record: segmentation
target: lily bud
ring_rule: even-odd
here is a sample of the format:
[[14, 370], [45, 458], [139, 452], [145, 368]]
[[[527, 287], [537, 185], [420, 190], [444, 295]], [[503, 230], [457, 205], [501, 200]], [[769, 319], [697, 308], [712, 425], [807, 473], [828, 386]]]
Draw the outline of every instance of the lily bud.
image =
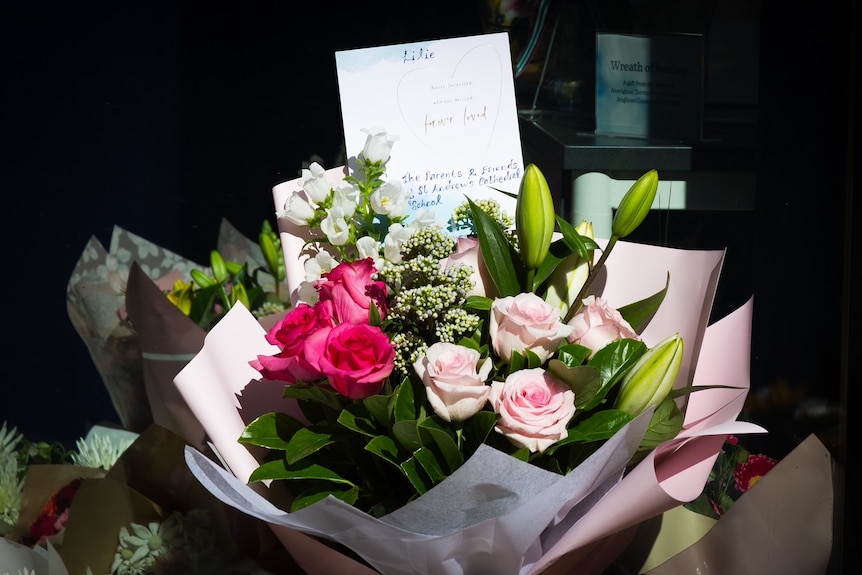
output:
[[544, 260], [548, 252], [555, 227], [555, 210], [552, 195], [546, 179], [537, 166], [531, 164], [526, 167], [521, 183], [516, 205], [516, 228], [522, 261], [528, 271], [537, 269]]
[[642, 355], [623, 379], [618, 396], [615, 403], [615, 407], [630, 414], [634, 417], [650, 407], [657, 407], [667, 396], [671, 390], [681, 367], [683, 356], [683, 341], [679, 334], [675, 334], [659, 343]]
[[620, 238], [624, 238], [633, 232], [643, 221], [651, 208], [656, 195], [658, 183], [658, 172], [654, 169], [644, 174], [634, 183], [623, 197], [615, 214], [612, 225], [612, 234]]
[[[591, 249], [589, 259], [584, 259], [576, 254], [572, 254], [559, 263], [548, 281], [548, 288], [544, 298], [546, 303], [559, 308], [561, 317], [566, 314], [571, 304], [576, 298], [589, 275], [593, 260], [593, 252]], [[580, 235], [594, 239], [594, 232], [592, 223], [584, 220], [575, 229]]]
[[212, 271], [216, 281], [220, 283], [225, 281], [228, 277], [228, 272], [223, 258], [217, 250], [212, 250], [210, 254], [210, 262]]

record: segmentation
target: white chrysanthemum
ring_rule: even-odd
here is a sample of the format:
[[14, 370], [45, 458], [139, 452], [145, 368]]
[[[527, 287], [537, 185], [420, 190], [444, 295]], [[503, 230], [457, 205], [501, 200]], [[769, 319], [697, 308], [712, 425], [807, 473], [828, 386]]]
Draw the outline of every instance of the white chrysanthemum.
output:
[[76, 443], [78, 452], [70, 454], [74, 464], [85, 467], [96, 468], [110, 470], [120, 456], [132, 443], [132, 439], [120, 439], [116, 442], [112, 441], [110, 436], [95, 434], [86, 439], [79, 439]]

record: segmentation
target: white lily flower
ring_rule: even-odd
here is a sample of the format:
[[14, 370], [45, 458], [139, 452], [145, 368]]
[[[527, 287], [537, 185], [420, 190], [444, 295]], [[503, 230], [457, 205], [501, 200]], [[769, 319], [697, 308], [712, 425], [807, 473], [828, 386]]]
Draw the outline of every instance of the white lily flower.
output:
[[331, 191], [332, 187], [326, 177], [324, 168], [318, 163], [314, 162], [306, 169], [301, 169], [301, 179], [300, 183], [302, 187], [313, 201], [320, 203], [328, 197]]
[[382, 126], [374, 126], [369, 129], [362, 129], [363, 133], [367, 134], [366, 141], [361, 155], [368, 161], [372, 163], [380, 162], [385, 163], [389, 160], [394, 142], [398, 141], [398, 136], [389, 134]]
[[344, 211], [338, 207], [334, 207], [327, 211], [327, 216], [322, 220], [320, 228], [325, 234], [329, 242], [333, 245], [339, 246], [347, 243], [350, 235], [350, 226], [348, 225]]
[[[547, 292], [544, 297], [545, 301], [559, 309], [561, 317], [565, 316], [588, 277], [593, 263], [593, 254], [591, 250], [589, 259], [584, 259], [576, 254], [570, 255], [559, 264], [549, 279]], [[583, 221], [575, 228], [580, 235], [594, 239], [594, 230], [591, 222]]]
[[390, 180], [381, 185], [371, 196], [370, 200], [372, 208], [379, 214], [388, 216], [391, 218], [399, 218], [407, 215], [409, 208], [407, 201], [407, 195], [401, 185], [397, 180]]

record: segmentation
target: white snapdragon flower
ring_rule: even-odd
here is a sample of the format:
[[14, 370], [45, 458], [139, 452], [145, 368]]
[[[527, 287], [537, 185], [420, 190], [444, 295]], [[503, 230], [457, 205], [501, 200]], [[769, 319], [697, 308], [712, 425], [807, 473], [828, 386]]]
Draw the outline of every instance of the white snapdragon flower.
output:
[[369, 129], [361, 129], [367, 136], [366, 141], [361, 155], [369, 162], [380, 162], [385, 163], [389, 160], [394, 142], [398, 141], [399, 137], [389, 134], [382, 126], [375, 126]]
[[315, 215], [315, 207], [308, 199], [305, 193], [301, 191], [296, 191], [286, 200], [283, 211], [277, 213], [277, 218], [284, 218], [299, 226], [307, 225], [309, 220]]
[[301, 170], [301, 179], [300, 184], [314, 202], [320, 203], [326, 199], [331, 191], [332, 187], [326, 177], [324, 168], [318, 162], [313, 162], [309, 168]]
[[333, 207], [327, 211], [327, 215], [320, 224], [321, 229], [325, 234], [329, 242], [333, 245], [339, 246], [347, 243], [350, 235], [350, 227], [347, 222], [344, 210], [338, 207]]
[[399, 218], [407, 215], [409, 208], [407, 201], [407, 195], [402, 187], [400, 182], [396, 180], [390, 180], [381, 185], [371, 196], [370, 200], [372, 208], [379, 214], [386, 215], [392, 218]]
[[384, 239], [384, 257], [391, 262], [399, 264], [402, 260], [400, 251], [403, 243], [413, 235], [413, 230], [396, 223], [390, 225], [388, 233]]

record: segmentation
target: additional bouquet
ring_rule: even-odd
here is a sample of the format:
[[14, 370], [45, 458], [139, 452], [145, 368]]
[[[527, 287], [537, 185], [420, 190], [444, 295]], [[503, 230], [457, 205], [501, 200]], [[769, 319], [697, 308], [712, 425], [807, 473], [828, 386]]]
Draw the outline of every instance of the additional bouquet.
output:
[[67, 304], [70, 319], [87, 347], [124, 428], [140, 433], [154, 422], [176, 433], [194, 445], [203, 448], [205, 438], [204, 431], [172, 384], [173, 377], [201, 349], [206, 331], [238, 300], [257, 313], [266, 326], [276, 321], [275, 314], [286, 306], [279, 296], [287, 290], [279, 240], [267, 221], [263, 223], [258, 244], [245, 237], [226, 220], [222, 220], [216, 250], [212, 251], [210, 268], [205, 267], [119, 227], [114, 228], [109, 251], [93, 236], [84, 250], [68, 283]]
[[[59, 444], [30, 443], [16, 429], [0, 426], [0, 505], [0, 573], [80, 574], [149, 575], [174, 572], [213, 573], [222, 572], [269, 573], [255, 561], [261, 550], [243, 544], [244, 535], [232, 532], [237, 526], [232, 512], [220, 504], [192, 478], [182, 462], [184, 441], [164, 428], [152, 425], [140, 435], [119, 429], [95, 427], [69, 451]], [[17, 490], [6, 490], [9, 479], [17, 485]], [[253, 526], [249, 520], [241, 528]]]
[[624, 573], [655, 575], [682, 573], [723, 573], [754, 572], [765, 575], [779, 575], [790, 572], [806, 575], [818, 575], [826, 572], [832, 548], [834, 494], [832, 472], [833, 460], [825, 446], [812, 433], [779, 462], [764, 454], [751, 454], [734, 436], [727, 441], [715, 464], [703, 493], [693, 501], [681, 505], [645, 522], [640, 526], [632, 543], [620, 556], [617, 564]]
[[[638, 227], [652, 204], [659, 176], [651, 170], [634, 184], [616, 212], [612, 236], [602, 249], [586, 221], [575, 227], [555, 215], [551, 191], [537, 166], [527, 166], [511, 219], [495, 202], [467, 200], [446, 223], [429, 211], [409, 214], [406, 195], [397, 181], [385, 181], [385, 166], [396, 138], [373, 128], [351, 174], [313, 164], [301, 178], [275, 190], [294, 308], [263, 337], [237, 306], [212, 330], [201, 353], [177, 375], [176, 384], [211, 436], [232, 475], [190, 449], [186, 461], [205, 486], [226, 502], [271, 523], [291, 552], [302, 557], [301, 543], [284, 526], [341, 543], [381, 573], [550, 573], [572, 561], [585, 568], [586, 555], [576, 553], [698, 494], [727, 433], [763, 430], [735, 420], [746, 396], [750, 304], [726, 319], [711, 339], [707, 325], [723, 253], [670, 250], [619, 242]], [[735, 352], [738, 366], [701, 373], [698, 360]], [[226, 404], [212, 388], [201, 394], [202, 377], [218, 379], [235, 400]], [[242, 483], [257, 482], [271, 500], [291, 507], [286, 514]], [[304, 256], [305, 281], [290, 271], [298, 253]], [[605, 567], [614, 554], [594, 560], [592, 569]], [[285, 482], [290, 494], [283, 500], [278, 493]], [[305, 569], [321, 568], [298, 559]]]

